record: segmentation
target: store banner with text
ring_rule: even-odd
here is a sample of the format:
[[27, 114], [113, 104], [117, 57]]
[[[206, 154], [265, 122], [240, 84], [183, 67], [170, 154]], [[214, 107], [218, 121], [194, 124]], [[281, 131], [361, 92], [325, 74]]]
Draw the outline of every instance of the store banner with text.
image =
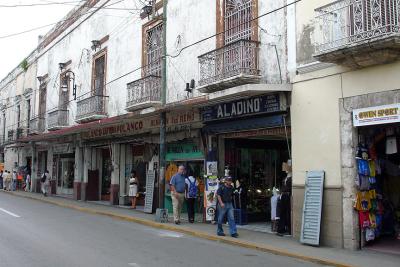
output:
[[387, 105], [371, 107], [359, 109], [353, 109], [353, 124], [355, 127], [384, 124], [400, 122], [400, 104], [390, 104], [392, 105]]

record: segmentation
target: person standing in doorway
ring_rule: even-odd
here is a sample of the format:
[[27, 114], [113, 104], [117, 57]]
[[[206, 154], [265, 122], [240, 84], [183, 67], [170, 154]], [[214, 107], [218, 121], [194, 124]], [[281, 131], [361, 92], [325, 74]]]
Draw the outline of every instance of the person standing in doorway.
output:
[[174, 220], [175, 224], [180, 224], [180, 216], [183, 204], [184, 199], [185, 187], [186, 184], [185, 181], [186, 180], [184, 175], [185, 173], [185, 167], [182, 165], [178, 167], [178, 172], [171, 178], [170, 183], [171, 196], [172, 200], [173, 210]]
[[49, 171], [47, 170], [46, 170], [41, 177], [41, 190], [44, 196], [46, 197], [48, 192], [48, 190], [50, 179]]
[[3, 170], [1, 170], [0, 173], [0, 189], [3, 189], [3, 180], [4, 182], [3, 177]]
[[131, 173], [131, 175], [129, 181], [129, 194], [128, 194], [131, 199], [131, 201], [132, 209], [136, 209], [136, 204], [138, 192], [139, 183], [139, 179], [137, 178], [136, 171], [132, 170]]
[[25, 179], [25, 191], [28, 192], [30, 191], [31, 177], [30, 173], [28, 172]]
[[224, 231], [222, 227], [223, 220], [226, 213], [229, 225], [229, 229], [231, 237], [237, 238], [238, 236], [236, 225], [234, 218], [233, 200], [233, 196], [234, 188], [232, 182], [232, 177], [228, 176], [229, 177], [225, 177], [225, 184], [219, 187], [217, 192], [218, 202], [218, 219], [217, 236], [225, 236]]
[[198, 183], [195, 177], [191, 175], [189, 175], [189, 176], [190, 177], [186, 178], [186, 185], [185, 196], [187, 205], [188, 217], [189, 223], [194, 223], [195, 217], [195, 205], [197, 197], [198, 189]]
[[17, 174], [15, 170], [14, 170], [12, 174], [12, 191], [16, 191], [17, 187]]

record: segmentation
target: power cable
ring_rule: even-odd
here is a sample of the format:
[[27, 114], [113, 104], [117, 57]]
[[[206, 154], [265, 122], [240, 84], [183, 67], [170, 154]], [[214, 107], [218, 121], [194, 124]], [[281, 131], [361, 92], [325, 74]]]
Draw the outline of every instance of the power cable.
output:
[[[0, 39], [3, 39], [12, 37], [20, 35], [34, 31], [41, 29], [58, 24], [59, 23], [67, 21], [73, 19], [75, 19], [75, 17], [71, 17], [56, 22], [44, 25], [33, 28], [19, 32], [6, 35], [0, 36]], [[125, 0], [121, 0], [114, 3], [113, 3], [101, 8], [102, 9], [112, 9], [107, 7], [117, 4], [124, 1]], [[98, 11], [96, 10], [92, 11], [88, 11], [79, 15], [78, 18], [79, 18], [90, 13], [94, 13]], [[92, 7], [86, 7], [90, 9], [88, 10], [94, 9], [99, 7], [94, 6]], [[127, 10], [131, 11], [136, 9], [131, 9], [126, 8], [120, 10]], [[76, 7], [82, 6], [80, 5], [73, 5]]]
[[[174, 58], [179, 57], [182, 52], [183, 51], [188, 48], [203, 42], [226, 32], [247, 23], [258, 19], [281, 10], [292, 5], [294, 5], [302, 1], [303, 0], [297, 0], [290, 3], [284, 5], [275, 9], [258, 16], [251, 19], [240, 24], [236, 26], [225, 30], [207, 37], [197, 41], [182, 48], [180, 50], [177, 55], [165, 55], [165, 57], [169, 57]], [[106, 83], [105, 84], [104, 86], [106, 86], [137, 71], [145, 68], [151, 64], [146, 64], [146, 65], [136, 68], [128, 72], [117, 77]], [[91, 89], [90, 91], [83, 94], [78, 97], [81, 97], [91, 93]], [[73, 101], [75, 100], [71, 100], [66, 103], [68, 103]], [[159, 59], [163, 59], [162, 55]], [[73, 31], [70, 31], [67, 35], [71, 32]], [[47, 52], [50, 48], [46, 51]]]
[[0, 7], [3, 8], [8, 8], [25, 7], [43, 6], [60, 5], [75, 3], [85, 2], [87, 0], [81, 0], [79, 1], [75, 1], [57, 2], [40, 3], [24, 4], [7, 5], [1, 4]]
[[301, 2], [303, 0], [297, 0], [290, 3], [289, 3], [277, 8], [258, 16], [250, 19], [250, 20], [243, 22], [233, 27], [224, 30], [220, 32], [202, 39], [186, 46], [180, 49], [178, 53], [175, 55], [165, 55], [165, 56], [174, 58], [179, 56], [184, 50], [198, 44], [225, 33], [228, 31], [232, 30], [248, 23], [263, 17], [281, 10], [297, 3]]

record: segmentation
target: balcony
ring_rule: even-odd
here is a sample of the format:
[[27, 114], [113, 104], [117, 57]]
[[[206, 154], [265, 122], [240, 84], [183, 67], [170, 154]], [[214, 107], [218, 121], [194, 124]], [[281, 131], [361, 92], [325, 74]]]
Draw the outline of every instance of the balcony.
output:
[[15, 137], [16, 137], [15, 132], [14, 130], [8, 130], [7, 135], [7, 142], [12, 142], [16, 140]]
[[20, 127], [18, 129], [17, 127], [16, 134], [16, 138], [17, 140], [23, 138], [23, 137], [27, 135], [25, 135], [26, 132], [24, 128]]
[[127, 84], [127, 95], [126, 110], [130, 111], [134, 111], [140, 109], [151, 107], [161, 104], [161, 77], [152, 75], [143, 78], [132, 82]]
[[359, 68], [379, 64], [388, 63], [400, 59], [400, 2], [396, 0], [340, 0], [316, 9], [316, 30], [315, 34], [316, 46], [316, 52], [314, 56], [318, 61], [338, 64], [348, 66], [352, 68]]
[[39, 134], [44, 132], [45, 130], [45, 119], [41, 116], [35, 116], [37, 117], [33, 117], [29, 122], [29, 134]]
[[260, 83], [261, 77], [259, 67], [259, 42], [247, 40], [239, 40], [205, 54], [198, 57], [200, 77], [198, 84], [199, 86], [198, 90], [203, 93], [210, 93], [228, 88], [251, 83]]
[[49, 131], [58, 130], [68, 126], [69, 118], [69, 111], [67, 110], [55, 110], [53, 111], [48, 113], [48, 129]]
[[108, 102], [108, 96], [98, 95], [94, 95], [83, 99], [78, 99], [77, 102], [77, 107], [76, 122], [81, 123], [83, 123], [97, 120], [102, 119], [107, 117], [106, 109], [106, 105]]

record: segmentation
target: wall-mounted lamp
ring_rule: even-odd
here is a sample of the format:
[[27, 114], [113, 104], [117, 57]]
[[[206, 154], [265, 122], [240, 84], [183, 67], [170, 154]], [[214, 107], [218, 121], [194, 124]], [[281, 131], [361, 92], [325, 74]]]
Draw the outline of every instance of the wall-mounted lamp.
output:
[[74, 100], [76, 100], [76, 87], [77, 87], [75, 83], [75, 73], [69, 70], [65, 72], [61, 82], [61, 89], [63, 92], [67, 92], [68, 90], [70, 81], [72, 81], [72, 85]]
[[66, 63], [59, 63], [59, 67], [61, 71], [66, 67]]
[[45, 78], [44, 76], [37, 76], [37, 78], [39, 82], [40, 85], [44, 82]]
[[92, 40], [91, 43], [92, 41], [92, 45], [91, 47], [92, 51], [96, 51], [98, 47], [99, 49], [101, 46], [101, 42], [98, 40]]
[[145, 5], [142, 9], [142, 13], [144, 13], [149, 18], [153, 11], [152, 3], [150, 0], [149, 4]]

